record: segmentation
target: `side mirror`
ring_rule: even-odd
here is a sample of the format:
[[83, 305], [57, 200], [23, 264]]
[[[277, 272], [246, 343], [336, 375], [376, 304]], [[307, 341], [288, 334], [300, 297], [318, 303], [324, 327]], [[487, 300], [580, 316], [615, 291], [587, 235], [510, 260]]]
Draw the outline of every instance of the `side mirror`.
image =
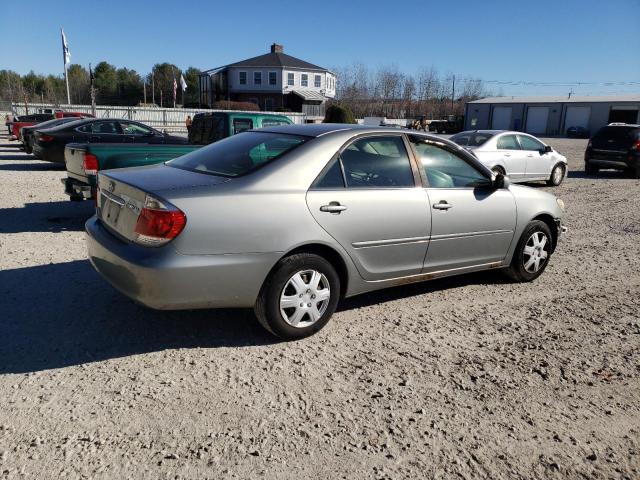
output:
[[492, 178], [491, 184], [493, 188], [498, 189], [502, 189], [508, 186], [508, 181], [505, 176], [501, 173], [496, 173]]
[[541, 151], [541, 155], [543, 155], [547, 153], [550, 153], [554, 150], [551, 147], [551, 146], [546, 145]]

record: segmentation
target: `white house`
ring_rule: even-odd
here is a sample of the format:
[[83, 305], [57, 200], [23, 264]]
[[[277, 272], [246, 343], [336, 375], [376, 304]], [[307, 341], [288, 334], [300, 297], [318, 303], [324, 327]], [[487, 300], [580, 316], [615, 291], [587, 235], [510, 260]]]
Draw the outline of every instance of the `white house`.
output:
[[272, 44], [269, 53], [231, 64], [202, 72], [200, 76], [200, 104], [211, 106], [217, 101], [226, 100], [256, 103], [264, 111], [284, 110], [306, 113], [310, 116], [323, 116], [326, 100], [335, 97], [336, 85], [336, 75], [328, 70], [284, 53], [282, 45]]

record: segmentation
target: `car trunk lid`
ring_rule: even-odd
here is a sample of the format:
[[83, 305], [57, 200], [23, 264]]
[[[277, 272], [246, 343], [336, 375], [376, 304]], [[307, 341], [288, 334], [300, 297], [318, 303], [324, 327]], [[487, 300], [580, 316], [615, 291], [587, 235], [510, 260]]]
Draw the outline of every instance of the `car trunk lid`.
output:
[[69, 177], [77, 179], [82, 181], [87, 182], [87, 175], [84, 169], [84, 159], [87, 149], [85, 145], [79, 144], [68, 144], [65, 149], [64, 158], [67, 172]]
[[226, 178], [169, 167], [165, 165], [155, 165], [147, 167], [137, 167], [99, 172], [98, 177], [99, 193], [97, 201], [97, 214], [107, 229], [120, 238], [129, 241], [135, 240], [136, 236], [135, 230], [138, 219], [145, 204], [145, 199], [148, 194], [160, 200], [164, 200], [181, 190], [200, 187], [208, 187], [218, 185], [230, 180]]

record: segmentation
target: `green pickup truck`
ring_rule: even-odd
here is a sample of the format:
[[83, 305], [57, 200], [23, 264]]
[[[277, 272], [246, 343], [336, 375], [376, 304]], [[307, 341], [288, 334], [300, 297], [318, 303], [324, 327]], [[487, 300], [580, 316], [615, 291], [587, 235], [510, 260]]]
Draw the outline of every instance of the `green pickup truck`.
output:
[[65, 161], [68, 177], [62, 179], [66, 193], [72, 201], [95, 198], [95, 192], [97, 172], [103, 170], [155, 164], [166, 162], [200, 148], [200, 145], [172, 144], [144, 144], [126, 143], [122, 144], [106, 143], [70, 143], [65, 146]]
[[250, 112], [233, 112], [220, 112], [202, 113], [196, 114], [193, 118], [191, 127], [189, 131], [188, 139], [190, 144], [206, 145], [227, 137], [240, 133], [246, 130], [292, 124], [291, 119], [284, 115], [266, 114]]

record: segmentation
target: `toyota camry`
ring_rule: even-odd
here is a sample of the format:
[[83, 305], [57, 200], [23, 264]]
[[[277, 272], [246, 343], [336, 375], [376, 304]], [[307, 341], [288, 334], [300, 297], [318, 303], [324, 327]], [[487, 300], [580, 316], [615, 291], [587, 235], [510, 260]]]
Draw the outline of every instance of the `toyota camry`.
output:
[[340, 299], [383, 288], [488, 269], [502, 269], [516, 282], [534, 281], [546, 268], [562, 231], [563, 203], [551, 194], [533, 188], [512, 184], [501, 174], [492, 172], [464, 148], [436, 136], [395, 129], [334, 124], [280, 126], [247, 131], [160, 165], [99, 172], [97, 212], [87, 223], [89, 257], [94, 267], [115, 287], [138, 302], [156, 309], [182, 309], [228, 307], [252, 307], [263, 326], [277, 336], [291, 340], [313, 334], [327, 324]]

